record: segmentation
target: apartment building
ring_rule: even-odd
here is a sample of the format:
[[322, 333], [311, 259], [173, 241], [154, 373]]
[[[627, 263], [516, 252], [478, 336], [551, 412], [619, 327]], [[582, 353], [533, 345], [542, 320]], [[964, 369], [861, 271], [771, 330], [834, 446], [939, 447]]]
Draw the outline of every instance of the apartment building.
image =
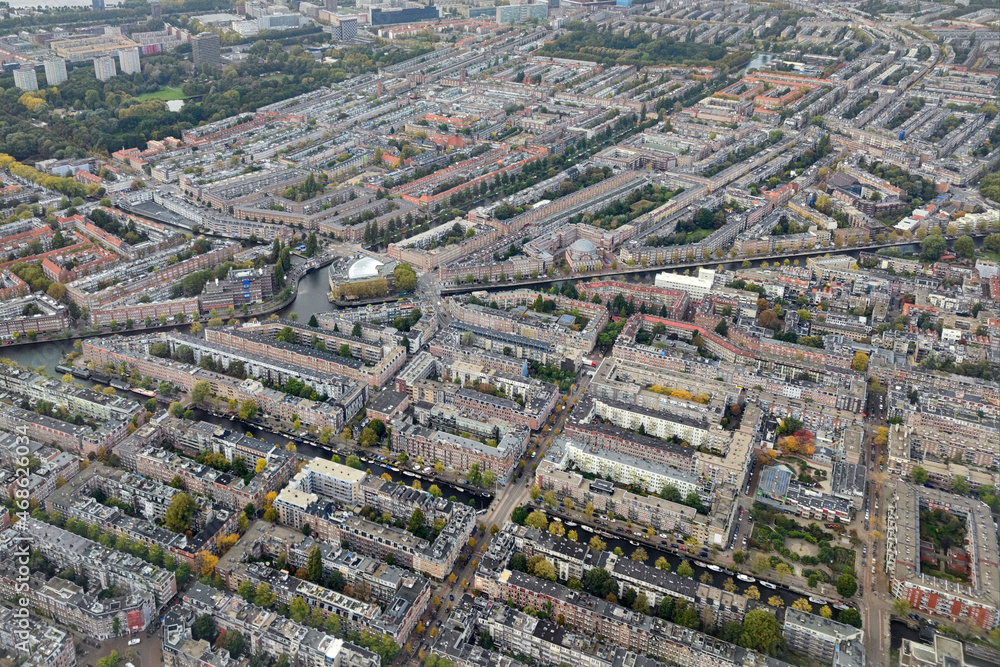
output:
[[[78, 585], [59, 577], [43, 578], [30, 582], [27, 593], [33, 607], [43, 612], [50, 618], [76, 631], [98, 640], [103, 640], [118, 636], [139, 633], [146, 629], [156, 613], [155, 599], [149, 594], [141, 592], [134, 594], [98, 599], [96, 594], [88, 594]], [[16, 570], [12, 565], [0, 571], [0, 588], [4, 589], [6, 595], [15, 595], [17, 581]]]
[[0, 407], [0, 429], [12, 432], [24, 433], [30, 438], [39, 442], [50, 444], [80, 455], [97, 454], [100, 449], [110, 450], [128, 436], [128, 422], [114, 420], [103, 423], [96, 430], [84, 425], [77, 425], [31, 411], [11, 406]]
[[866, 664], [863, 640], [865, 633], [860, 629], [828, 619], [815, 614], [806, 613], [790, 607], [785, 612], [783, 627], [783, 634], [789, 648], [803, 655], [808, 655], [826, 663], [833, 663], [836, 655], [836, 664], [846, 667], [862, 667]]
[[288, 487], [302, 492], [324, 496], [346, 507], [354, 507], [363, 500], [363, 484], [368, 478], [367, 472], [317, 457], [307, 463], [292, 479]]
[[[70, 632], [51, 625], [35, 616], [24, 618], [16, 615], [16, 610], [11, 607], [2, 607], [0, 611], [0, 647], [24, 661], [20, 663], [25, 667], [74, 667], [78, 664], [73, 636]], [[27, 631], [26, 637], [21, 631]]]
[[[473, 464], [478, 464], [482, 472], [491, 471], [496, 477], [497, 483], [502, 485], [509, 482], [526, 448], [530, 433], [526, 428], [511, 430], [498, 439], [485, 442], [469, 437], [465, 437], [411, 423], [405, 420], [398, 420], [392, 423], [392, 451], [406, 452], [410, 458], [421, 458], [427, 461], [439, 461], [446, 467], [459, 472], [468, 471]], [[430, 404], [422, 403], [416, 409], [431, 408]], [[488, 422], [483, 424], [489, 431]]]
[[276, 612], [247, 603], [237, 596], [197, 583], [185, 593], [182, 605], [170, 611], [164, 620], [164, 662], [168, 665], [191, 667], [198, 664], [204, 665], [201, 659], [208, 649], [207, 643], [202, 646], [192, 646], [190, 627], [197, 615], [210, 614], [220, 629], [240, 632], [247, 640], [249, 650], [275, 661], [282, 655], [287, 655], [293, 665], [300, 667], [380, 667], [380, 659], [378, 654], [278, 615]]
[[[998, 557], [997, 532], [988, 506], [978, 500], [898, 481], [888, 504], [886, 518], [886, 567], [891, 580], [891, 590], [894, 597], [906, 599], [913, 609], [932, 615], [942, 616], [953, 622], [963, 622], [988, 631], [999, 626], [1000, 600], [996, 585], [1000, 580], [1000, 561]], [[922, 571], [920, 536], [920, 511], [926, 509], [940, 509], [965, 519], [966, 534], [963, 549], [969, 558], [969, 583], [965, 584], [932, 576]]]
[[26, 518], [18, 522], [1, 536], [0, 557], [9, 557], [17, 546], [19, 536], [29, 536], [34, 546], [51, 562], [60, 568], [72, 568], [87, 577], [88, 581], [97, 586], [105, 588], [120, 585], [134, 594], [147, 594], [153, 598], [156, 607], [162, 606], [177, 593], [176, 580], [173, 573], [162, 568], [149, 564], [134, 556], [114, 550], [55, 526], [47, 524], [32, 518]]

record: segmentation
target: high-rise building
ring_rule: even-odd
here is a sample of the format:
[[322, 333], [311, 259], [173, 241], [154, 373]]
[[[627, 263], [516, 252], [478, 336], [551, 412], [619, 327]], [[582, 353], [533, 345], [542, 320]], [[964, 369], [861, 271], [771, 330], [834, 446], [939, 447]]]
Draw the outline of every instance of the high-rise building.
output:
[[20, 89], [26, 91], [38, 91], [38, 86], [37, 77], [34, 67], [23, 65], [14, 71], [14, 76], [15, 86]]
[[222, 67], [221, 50], [221, 39], [219, 35], [214, 33], [207, 32], [199, 34], [192, 39], [192, 46], [193, 62], [196, 69], [205, 66]]
[[337, 0], [324, 0], [324, 6], [326, 10], [332, 13], [336, 13], [338, 9], [338, 4]]
[[105, 11], [105, 0], [92, 0], [92, 5], [93, 11]]
[[160, 2], [157, 0], [151, 0], [150, 5], [150, 19], [160, 19], [162, 15], [162, 8]]
[[114, 60], [111, 56], [101, 56], [94, 59], [95, 75], [98, 80], [102, 81], [106, 81], [112, 77], [116, 76], [117, 72]]
[[548, 12], [549, 6], [547, 2], [533, 2], [514, 5], [501, 6], [496, 8], [496, 22], [502, 25], [510, 25], [523, 23], [531, 19], [545, 20], [548, 16]]
[[123, 74], [133, 74], [141, 72], [140, 58], [138, 48], [136, 47], [129, 49], [125, 49], [118, 52], [119, 65]]
[[339, 41], [354, 39], [357, 35], [357, 28], [358, 20], [356, 16], [350, 17], [335, 17], [332, 22], [334, 29], [334, 38]]
[[68, 80], [66, 64], [65, 60], [61, 58], [49, 58], [44, 63], [44, 67], [46, 82], [47, 86], [57, 86]]

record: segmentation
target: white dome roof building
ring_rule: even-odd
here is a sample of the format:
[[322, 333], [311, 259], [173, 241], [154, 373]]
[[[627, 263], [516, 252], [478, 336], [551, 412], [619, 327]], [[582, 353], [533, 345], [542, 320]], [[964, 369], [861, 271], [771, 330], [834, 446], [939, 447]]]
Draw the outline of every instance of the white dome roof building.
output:
[[349, 280], [361, 280], [375, 278], [380, 275], [380, 269], [385, 263], [368, 256], [363, 256], [348, 267], [347, 275]]
[[349, 283], [360, 283], [386, 277], [391, 288], [394, 270], [398, 263], [394, 260], [384, 261], [368, 255], [360, 254], [356, 256], [344, 258], [331, 264], [328, 270], [328, 275], [331, 292], [338, 293], [341, 285]]
[[575, 271], [583, 271], [592, 270], [600, 267], [603, 259], [603, 253], [593, 242], [585, 238], [579, 238], [566, 248], [565, 253], [565, 261], [570, 268]]

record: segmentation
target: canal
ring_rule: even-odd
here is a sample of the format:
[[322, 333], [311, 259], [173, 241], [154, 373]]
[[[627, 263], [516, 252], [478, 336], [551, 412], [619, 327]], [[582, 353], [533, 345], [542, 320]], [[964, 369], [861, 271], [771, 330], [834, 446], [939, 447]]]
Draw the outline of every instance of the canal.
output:
[[[441, 489], [443, 497], [465, 504], [470, 504], [478, 510], [487, 508], [492, 501], [492, 496], [477, 495], [462, 488], [443, 481], [438, 481], [425, 474], [403, 474], [397, 470], [389, 470], [385, 464], [370, 460], [361, 451], [328, 449], [305, 442], [294, 442], [297, 453], [307, 459], [317, 457], [330, 460], [333, 454], [338, 454], [343, 462], [348, 455], [353, 454], [358, 455], [364, 466], [373, 476], [380, 477], [387, 473], [395, 482], [402, 481], [409, 487], [415, 480], [419, 480], [425, 491], [431, 484], [435, 484]], [[285, 435], [262, 429], [257, 425], [212, 414], [197, 408], [193, 417], [197, 420], [215, 424], [239, 433], [248, 434], [255, 438], [274, 444], [283, 446], [291, 440]]]
[[[751, 583], [737, 580], [735, 575], [724, 571], [716, 572], [704, 567], [707, 563], [692, 557], [683, 557], [671, 551], [658, 549], [642, 544], [635, 540], [631, 540], [626, 537], [607, 537], [602, 535], [598, 536], [607, 544], [607, 551], [613, 551], [616, 547], [621, 549], [625, 557], [628, 557], [641, 545], [649, 557], [646, 564], [652, 566], [660, 557], [664, 557], [670, 565], [671, 572], [676, 572], [677, 568], [684, 560], [688, 560], [694, 569], [694, 578], [699, 580], [707, 573], [711, 578], [710, 584], [721, 589], [729, 578], [733, 578], [738, 593], [743, 593], [752, 586], [756, 586], [763, 601], [775, 595], [781, 598], [785, 607], [789, 607], [797, 600], [803, 596], [780, 584], [776, 584], [776, 589], [770, 590], [761, 584], [760, 580]], [[591, 528], [583, 525], [573, 526], [564, 523], [567, 527], [567, 535], [570, 529], [577, 531], [579, 543], [588, 544], [594, 533]], [[601, 532], [614, 534], [617, 526], [625, 530], [621, 521]], [[813, 603], [813, 612], [818, 614], [820, 606]], [[701, 551], [696, 551], [691, 555], [696, 556]]]
[[[297, 297], [287, 306], [278, 312], [279, 316], [286, 318], [293, 312], [297, 314], [300, 321], [306, 322], [311, 315], [336, 310], [335, 306], [329, 302], [328, 297], [329, 290], [328, 267], [322, 267], [312, 271], [299, 279]], [[306, 260], [298, 256], [292, 256], [293, 267], [303, 264]]]

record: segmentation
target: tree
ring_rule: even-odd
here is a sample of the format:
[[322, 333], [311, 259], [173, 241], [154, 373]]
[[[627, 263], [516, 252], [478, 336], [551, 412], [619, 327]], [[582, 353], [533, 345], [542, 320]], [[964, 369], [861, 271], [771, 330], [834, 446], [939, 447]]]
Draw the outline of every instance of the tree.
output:
[[102, 658], [97, 661], [97, 667], [119, 667], [120, 663], [120, 657], [117, 651], [112, 651], [109, 655]]
[[423, 531], [425, 522], [425, 518], [424, 514], [420, 508], [415, 508], [412, 512], [408, 523], [407, 530], [415, 535]]
[[605, 541], [601, 539], [599, 535], [593, 535], [590, 540], [589, 543], [590, 548], [596, 551], [604, 551], [607, 549], [607, 545]]
[[638, 547], [633, 552], [630, 557], [630, 559], [636, 562], [644, 563], [648, 561], [649, 557], [646, 551], [643, 547]]
[[436, 484], [432, 484], [428, 489], [428, 494], [435, 498], [440, 498], [442, 494], [441, 490]]
[[276, 603], [276, 593], [271, 588], [269, 584], [265, 582], [260, 582], [256, 588], [254, 598], [254, 604], [264, 608], [270, 608]]
[[837, 618], [838, 622], [853, 626], [860, 629], [862, 626], [862, 620], [859, 612], [855, 608], [850, 608], [845, 610], [841, 610]]
[[252, 419], [257, 415], [258, 407], [256, 403], [251, 399], [246, 399], [241, 402], [238, 412], [239, 419], [248, 420]]
[[828, 619], [832, 619], [833, 615], [833, 611], [828, 605], [824, 605], [820, 610], [819, 613], [823, 618]]
[[932, 234], [925, 237], [920, 243], [921, 249], [921, 258], [930, 262], [935, 262], [943, 255], [946, 249], [946, 242], [943, 236], [939, 234]]
[[662, 556], [657, 558], [654, 564], [655, 567], [663, 571], [670, 571], [670, 565], [666, 558]]
[[323, 574], [322, 556], [320, 547], [316, 544], [310, 552], [307, 561], [307, 569], [309, 581], [316, 583], [322, 580]]
[[957, 238], [954, 242], [954, 248], [956, 255], [964, 259], [971, 259], [975, 257], [976, 253], [976, 249], [975, 244], [972, 238], [966, 235], [964, 235]]
[[869, 356], [865, 353], [859, 350], [855, 352], [852, 364], [852, 369], [859, 372], [863, 372], [867, 369], [869, 361]]
[[191, 391], [191, 399], [194, 404], [202, 404], [211, 394], [211, 387], [208, 381], [202, 380], [194, 384]]
[[730, 577], [724, 582], [723, 586], [724, 590], [731, 593], [735, 593], [737, 589], [737, 585], [732, 577]]
[[911, 477], [912, 481], [916, 484], [922, 485], [927, 483], [929, 479], [929, 473], [923, 467], [917, 466], [911, 472]]
[[775, 655], [782, 638], [780, 625], [774, 615], [762, 609], [754, 609], [747, 613], [743, 622], [743, 632], [739, 640], [739, 645], [769, 655]]
[[911, 606], [908, 600], [904, 598], [896, 598], [893, 603], [893, 615], [902, 618], [906, 618], [910, 612]]
[[548, 521], [546, 515], [540, 511], [536, 510], [529, 514], [525, 522], [525, 525], [542, 531], [546, 531], [548, 527]]
[[225, 640], [222, 647], [229, 651], [231, 657], [234, 659], [238, 658], [243, 652], [245, 644], [245, 640], [243, 635], [241, 632], [234, 630], [230, 630], [226, 632]]
[[511, 515], [511, 521], [518, 525], [525, 525], [527, 517], [529, 516], [529, 509], [523, 506], [519, 506], [514, 508]]
[[185, 410], [183, 405], [179, 402], [172, 402], [169, 406], [169, 411], [170, 415], [178, 419], [182, 418]]
[[219, 560], [217, 556], [206, 551], [199, 551], [196, 557], [196, 561], [199, 565], [199, 569], [202, 576], [209, 576], [213, 575], [216, 566]]
[[289, 614], [292, 620], [300, 624], [309, 614], [309, 606], [301, 596], [296, 596], [289, 604]]
[[534, 576], [550, 581], [556, 581], [557, 575], [554, 564], [550, 562], [543, 557], [539, 556], [535, 557], [533, 555], [532, 559], [537, 558], [541, 559], [534, 564]]
[[839, 576], [836, 582], [836, 587], [837, 591], [842, 597], [847, 598], [854, 596], [858, 589], [857, 579], [853, 576], [845, 573]]
[[196, 640], [204, 640], [210, 643], [214, 642], [217, 632], [216, 624], [213, 618], [210, 614], [202, 614], [196, 618], [191, 627], [192, 634], [192, 638]]
[[693, 576], [693, 570], [692, 566], [688, 560], [684, 560], [677, 568], [677, 574], [682, 577], [689, 578]]
[[806, 613], [812, 613], [812, 606], [806, 598], [799, 598], [792, 604], [792, 608]]
[[184, 532], [189, 528], [191, 519], [197, 507], [197, 505], [193, 497], [183, 491], [174, 495], [164, 517], [164, 523], [168, 529], [178, 533]]
[[749, 599], [756, 600], [760, 600], [761, 595], [757, 586], [751, 584], [744, 592], [744, 596]]
[[951, 489], [953, 493], [960, 495], [967, 495], [969, 492], [969, 486], [964, 475], [953, 475], [951, 483]]

